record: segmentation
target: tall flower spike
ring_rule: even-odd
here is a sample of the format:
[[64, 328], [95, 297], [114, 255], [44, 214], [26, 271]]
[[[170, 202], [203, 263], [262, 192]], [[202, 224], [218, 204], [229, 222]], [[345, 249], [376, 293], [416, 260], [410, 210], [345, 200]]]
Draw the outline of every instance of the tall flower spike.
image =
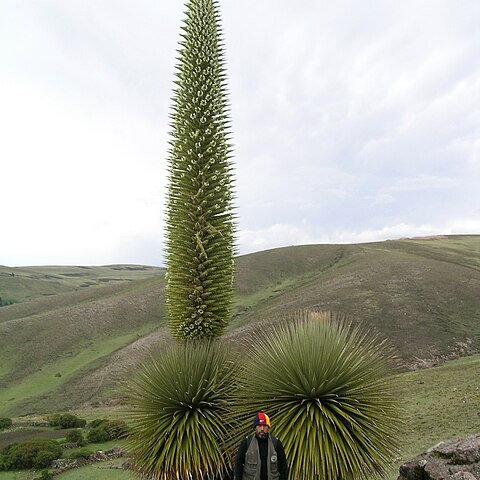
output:
[[187, 5], [176, 71], [176, 89], [173, 95], [171, 145], [169, 160], [169, 183], [167, 205], [166, 250], [167, 275], [166, 294], [167, 310], [171, 332], [176, 338], [189, 339], [215, 337], [221, 334], [231, 315], [233, 296], [233, 263], [234, 249], [233, 182], [229, 134], [224, 61], [219, 23], [218, 3], [214, 0], [190, 0]]

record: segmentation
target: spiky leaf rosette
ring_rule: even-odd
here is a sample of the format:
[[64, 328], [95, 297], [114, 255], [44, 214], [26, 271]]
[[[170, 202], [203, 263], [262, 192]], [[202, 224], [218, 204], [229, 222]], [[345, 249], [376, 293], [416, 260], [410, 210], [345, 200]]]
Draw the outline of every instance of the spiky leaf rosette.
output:
[[231, 446], [228, 432], [235, 430], [235, 421], [231, 411], [231, 400], [236, 388], [236, 363], [232, 361], [226, 348], [213, 342], [194, 342], [187, 344], [178, 344], [165, 351], [157, 360], [152, 360], [131, 380], [129, 392], [131, 410], [128, 414], [130, 427], [129, 447], [134, 455], [138, 470], [152, 479], [171, 480], [209, 479], [224, 470], [229, 461]]
[[172, 136], [169, 163], [169, 188], [168, 193], [166, 255], [167, 269], [166, 299], [170, 328], [174, 336], [187, 339], [218, 336], [229, 321], [233, 296], [233, 248], [234, 226], [232, 201], [233, 197], [233, 182], [227, 108], [227, 94], [225, 82], [225, 73], [217, 2], [213, 0], [191, 0], [187, 5], [187, 9], [177, 67], [177, 89], [173, 97]]
[[369, 478], [382, 475], [396, 453], [395, 440], [398, 425], [391, 379], [388, 373], [387, 360], [390, 354], [386, 346], [371, 335], [340, 321], [330, 314], [301, 313], [294, 323], [286, 324], [262, 335], [260, 343], [257, 336], [242, 375], [243, 381], [248, 387], [237, 401], [244, 416], [250, 423], [252, 412], [263, 410], [271, 416], [273, 434], [283, 441], [290, 467], [291, 477], [297, 480]]

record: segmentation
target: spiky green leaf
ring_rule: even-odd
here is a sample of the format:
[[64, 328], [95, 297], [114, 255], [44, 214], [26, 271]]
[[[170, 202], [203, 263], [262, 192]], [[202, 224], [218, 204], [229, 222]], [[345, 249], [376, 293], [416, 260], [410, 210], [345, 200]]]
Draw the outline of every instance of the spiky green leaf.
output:
[[281, 439], [284, 444], [292, 476], [295, 480], [368, 478], [382, 475], [397, 451], [395, 439], [399, 423], [387, 360], [391, 356], [388, 348], [373, 335], [358, 328], [354, 328], [329, 314], [318, 314], [306, 312], [300, 315], [294, 323], [283, 325], [254, 338], [253, 350], [242, 373], [243, 381], [249, 387], [237, 400], [246, 420], [256, 411], [263, 410], [271, 416], [273, 433]]
[[129, 393], [131, 410], [128, 415], [131, 428], [129, 446], [135, 457], [138, 470], [150, 478], [160, 480], [212, 478], [220, 472], [224, 471], [229, 461], [229, 453], [232, 449], [230, 433], [237, 428], [231, 409], [232, 398], [237, 388], [236, 377], [237, 365], [223, 346], [213, 342], [194, 342], [186, 344], [178, 344], [166, 350], [160, 357], [145, 364], [143, 368], [130, 382]]

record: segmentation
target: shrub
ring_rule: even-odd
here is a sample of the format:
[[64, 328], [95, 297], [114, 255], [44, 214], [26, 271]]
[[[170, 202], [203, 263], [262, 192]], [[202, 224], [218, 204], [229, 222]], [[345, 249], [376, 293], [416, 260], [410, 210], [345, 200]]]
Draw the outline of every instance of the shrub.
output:
[[90, 449], [86, 447], [81, 448], [81, 449], [71, 452], [68, 454], [68, 458], [73, 459], [83, 458], [84, 459], [88, 459], [94, 452]]
[[53, 427], [57, 427], [59, 426], [60, 416], [62, 415], [58, 414], [54, 414], [48, 417], [49, 426]]
[[126, 424], [123, 420], [107, 420], [103, 425], [103, 427], [111, 439], [116, 439], [124, 437], [127, 435], [128, 428]]
[[349, 325], [330, 315], [310, 313], [301, 315], [294, 324], [284, 325], [263, 334], [262, 342], [253, 342], [253, 348], [242, 372], [242, 382], [249, 387], [241, 391], [238, 406], [249, 423], [252, 412], [263, 410], [271, 416], [275, 435], [282, 440], [290, 466], [291, 477], [297, 480], [371, 478], [381, 476], [396, 453], [396, 440], [399, 424], [393, 387], [387, 361], [390, 356], [389, 349], [370, 334]]
[[53, 460], [62, 456], [62, 450], [59, 444], [54, 440], [38, 438], [12, 445], [6, 450], [7, 467], [10, 469], [44, 468], [50, 466]]
[[79, 445], [77, 446], [81, 446], [85, 444], [85, 440], [81, 430], [79, 429], [73, 429], [75, 430], [71, 430], [67, 433], [66, 438], [67, 442], [73, 443]]
[[90, 443], [101, 443], [110, 440], [110, 437], [106, 430], [101, 426], [99, 426], [88, 431], [87, 436], [87, 441]]
[[39, 452], [38, 453], [34, 459], [33, 467], [38, 468], [46, 468], [51, 466], [53, 461], [57, 458], [59, 458], [57, 454], [51, 451], [48, 451], [44, 450]]
[[0, 307], [4, 306], [13, 305], [15, 302], [13, 300], [7, 299], [2, 299], [0, 296]]
[[8, 428], [12, 425], [12, 420], [9, 418], [3, 417], [1, 418], [0, 419], [0, 430]]
[[102, 424], [108, 421], [107, 419], [95, 419], [89, 423], [88, 426], [91, 430], [92, 429], [99, 427]]
[[74, 428], [83, 428], [86, 424], [86, 420], [79, 418], [72, 414], [67, 413], [65, 414], [55, 414], [49, 417], [49, 425], [63, 429]]
[[6, 456], [4, 453], [0, 452], [0, 471], [3, 471], [8, 470], [8, 465]]
[[89, 431], [87, 435], [87, 440], [91, 443], [99, 443], [104, 441], [122, 438], [126, 436], [128, 429], [126, 423], [122, 420], [95, 419], [89, 425]]
[[53, 474], [47, 469], [45, 469], [40, 472], [41, 476], [40, 475], [41, 480], [53, 480]]

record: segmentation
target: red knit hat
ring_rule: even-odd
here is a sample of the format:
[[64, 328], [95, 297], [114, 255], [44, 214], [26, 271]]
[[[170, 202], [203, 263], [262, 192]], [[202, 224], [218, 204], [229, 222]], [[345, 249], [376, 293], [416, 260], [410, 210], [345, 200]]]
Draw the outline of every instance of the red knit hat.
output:
[[255, 416], [254, 420], [253, 425], [254, 430], [258, 425], [265, 425], [269, 427], [270, 427], [270, 421], [269, 417], [265, 414], [261, 412], [260, 412]]

